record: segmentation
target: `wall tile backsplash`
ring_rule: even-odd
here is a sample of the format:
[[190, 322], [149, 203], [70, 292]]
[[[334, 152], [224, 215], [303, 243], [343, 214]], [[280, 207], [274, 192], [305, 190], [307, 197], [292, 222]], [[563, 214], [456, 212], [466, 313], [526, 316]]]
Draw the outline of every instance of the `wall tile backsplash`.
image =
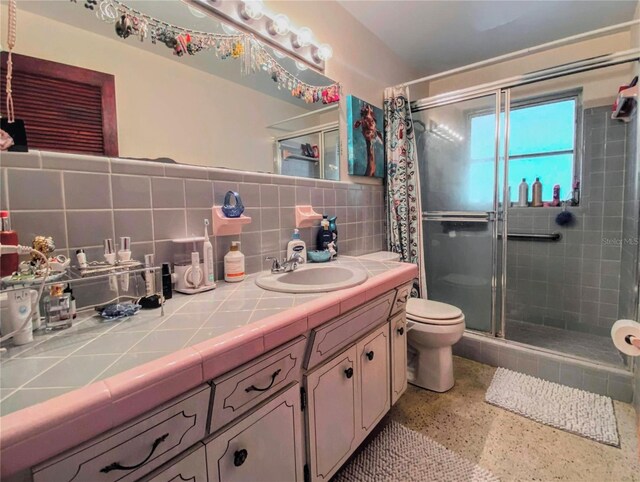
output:
[[575, 215], [575, 223], [568, 227], [558, 226], [554, 221], [561, 208], [510, 208], [509, 213], [509, 232], [561, 233], [563, 237], [560, 242], [546, 242], [510, 241], [508, 252], [507, 320], [530, 322], [606, 336], [619, 314], [619, 305], [634, 303], [626, 299], [634, 294], [620, 291], [621, 257], [624, 250], [637, 249], [637, 246], [625, 246], [625, 235], [630, 243], [637, 242], [637, 227], [629, 226], [623, 231], [623, 215], [625, 184], [634, 182], [637, 175], [635, 171], [625, 176], [625, 159], [627, 152], [627, 125], [610, 119], [610, 106], [584, 109], [583, 129], [585, 141], [582, 156], [582, 197], [580, 206], [567, 208]]
[[[35, 235], [52, 235], [60, 253], [71, 255], [75, 264], [75, 249], [84, 248], [90, 260], [102, 260], [102, 239], [130, 236], [135, 257], [140, 260], [145, 253], [155, 252], [157, 264], [173, 261], [173, 237], [202, 236], [205, 218], [211, 219], [211, 205], [220, 205], [227, 191], [232, 190], [240, 193], [246, 208], [245, 214], [252, 217], [252, 224], [245, 225], [241, 235], [213, 238], [218, 280], [223, 277], [223, 258], [233, 240], [241, 240], [248, 274], [268, 268], [263, 259], [267, 256], [285, 256], [287, 244], [295, 227], [295, 204], [312, 204], [317, 212], [338, 216], [339, 253], [349, 255], [359, 255], [385, 249], [383, 186], [362, 185], [211, 168], [57, 153], [32, 151], [28, 153], [2, 153], [0, 160], [0, 206], [11, 211], [13, 228], [17, 230], [22, 244], [29, 244]], [[314, 249], [318, 227], [301, 229], [301, 235], [310, 249]]]

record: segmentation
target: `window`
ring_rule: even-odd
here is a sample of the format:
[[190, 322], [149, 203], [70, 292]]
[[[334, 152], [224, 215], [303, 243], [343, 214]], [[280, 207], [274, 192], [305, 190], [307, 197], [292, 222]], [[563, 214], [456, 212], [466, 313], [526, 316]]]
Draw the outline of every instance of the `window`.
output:
[[[511, 189], [511, 202], [518, 201], [518, 186], [524, 177], [530, 186], [539, 177], [543, 187], [542, 199], [549, 202], [552, 198], [554, 184], [560, 185], [560, 199], [565, 200], [571, 197], [573, 182], [577, 175], [574, 169], [576, 165], [576, 115], [578, 104], [578, 94], [560, 97], [530, 100], [512, 105], [510, 113], [509, 157], [509, 185]], [[470, 118], [471, 135], [470, 146], [470, 155], [472, 167], [470, 171], [470, 184], [472, 193], [481, 188], [481, 183], [492, 183], [493, 173], [487, 162], [493, 167], [495, 142], [495, 114], [474, 114]], [[501, 165], [499, 182], [501, 187], [503, 170]], [[504, 125], [504, 113], [500, 121]], [[505, 142], [500, 142], [502, 151]]]
[[[118, 157], [118, 148], [114, 76], [86, 69], [17, 54], [13, 54], [13, 71], [12, 90], [16, 117], [25, 121], [29, 148]], [[0, 70], [1, 107], [5, 105], [5, 88], [7, 53], [2, 51]]]

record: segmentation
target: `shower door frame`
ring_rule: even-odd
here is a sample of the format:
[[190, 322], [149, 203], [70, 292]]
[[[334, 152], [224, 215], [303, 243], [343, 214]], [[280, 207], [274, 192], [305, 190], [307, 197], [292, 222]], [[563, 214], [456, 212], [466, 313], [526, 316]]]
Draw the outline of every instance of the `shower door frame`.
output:
[[[486, 336], [505, 339], [507, 291], [508, 211], [507, 207], [510, 200], [508, 175], [509, 171], [509, 145], [511, 98], [511, 89], [522, 86], [631, 62], [640, 61], [640, 49], [632, 49], [570, 63], [468, 88], [441, 94], [411, 102], [412, 113], [453, 104], [491, 95], [496, 95], [496, 115], [494, 169], [494, 200], [493, 204], [494, 220], [492, 238], [492, 276], [491, 285], [492, 293], [491, 331], [466, 330]], [[504, 110], [504, 151], [503, 186], [499, 187], [499, 174], [501, 130], [501, 115]], [[500, 315], [499, 323], [496, 314], [498, 306], [497, 293], [500, 287]], [[502, 247], [500, 269], [498, 265], [498, 251], [499, 241]], [[502, 187], [502, 204], [500, 208], [500, 191]], [[502, 221], [501, 230], [498, 224]], [[640, 270], [636, 276], [640, 277]], [[498, 238], [501, 233], [501, 242]], [[637, 278], [636, 285], [640, 284]]]

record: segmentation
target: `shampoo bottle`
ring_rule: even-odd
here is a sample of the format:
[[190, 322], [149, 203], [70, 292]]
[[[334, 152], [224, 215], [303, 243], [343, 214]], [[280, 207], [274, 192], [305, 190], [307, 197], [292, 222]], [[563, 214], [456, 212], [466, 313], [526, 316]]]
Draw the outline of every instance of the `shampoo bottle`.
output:
[[307, 254], [306, 243], [300, 239], [299, 229], [295, 229], [292, 237], [287, 246], [287, 259], [290, 259], [294, 253], [298, 253], [301, 257], [303, 262], [307, 262]]
[[528, 185], [525, 178], [523, 178], [521, 184], [520, 182], [519, 188], [518, 207], [527, 207], [528, 205]]
[[225, 282], [239, 282], [245, 279], [245, 255], [239, 251], [240, 241], [233, 241], [231, 244], [230, 251], [224, 256], [224, 266]]
[[532, 207], [543, 207], [542, 198], [542, 185], [538, 177], [532, 186]]

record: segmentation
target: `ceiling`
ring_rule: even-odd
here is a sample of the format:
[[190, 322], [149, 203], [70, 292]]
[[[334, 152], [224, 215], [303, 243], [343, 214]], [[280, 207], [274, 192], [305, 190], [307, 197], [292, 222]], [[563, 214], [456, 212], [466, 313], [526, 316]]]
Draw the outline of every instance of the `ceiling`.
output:
[[392, 1], [350, 0], [340, 0], [341, 5], [393, 50], [421, 75], [433, 74], [566, 37], [626, 21], [632, 20], [638, 2], [634, 0], [607, 0], [489, 1], [418, 1], [396, 0]]

